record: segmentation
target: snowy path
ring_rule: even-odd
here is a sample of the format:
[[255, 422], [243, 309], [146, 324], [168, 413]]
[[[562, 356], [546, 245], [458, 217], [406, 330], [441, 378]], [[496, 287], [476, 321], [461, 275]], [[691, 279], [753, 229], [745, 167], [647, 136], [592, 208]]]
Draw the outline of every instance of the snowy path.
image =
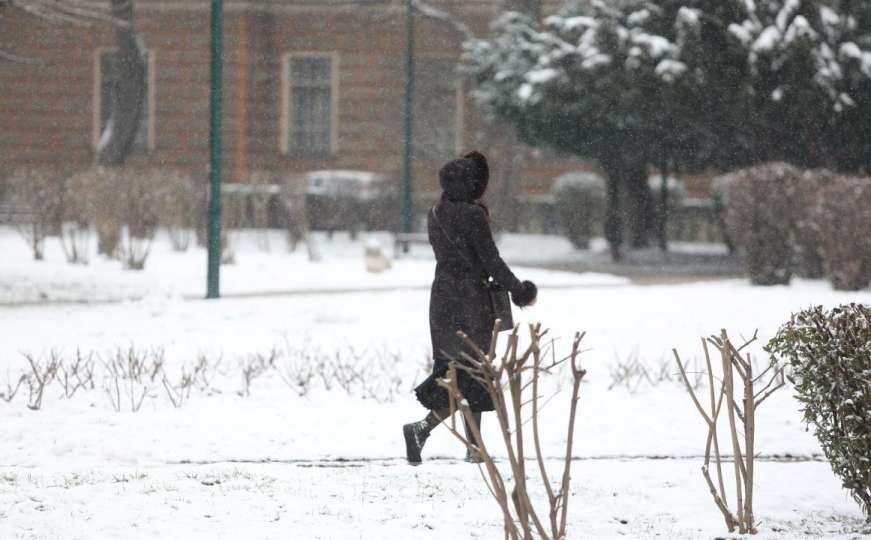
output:
[[[415, 468], [393, 461], [385, 463], [322, 468], [297, 464], [235, 464], [126, 468], [109, 465], [98, 469], [25, 471], [0, 467], [0, 537], [5, 539], [178, 538], [193, 539], [286, 538], [337, 540], [398, 538], [418, 540], [484, 538], [501, 538], [499, 515], [474, 465], [449, 461], [432, 461]], [[569, 528], [570, 538], [658, 538], [689, 539], [724, 537], [721, 517], [706, 493], [697, 463], [690, 461], [609, 461], [573, 462], [573, 488], [570, 499]], [[757, 514], [761, 521], [759, 539], [859, 539], [863, 525], [847, 497], [830, 495], [839, 491], [826, 463], [762, 463], [757, 466]], [[554, 476], [561, 463], [551, 460], [547, 465]], [[542, 488], [535, 488], [534, 496], [543, 499]]]

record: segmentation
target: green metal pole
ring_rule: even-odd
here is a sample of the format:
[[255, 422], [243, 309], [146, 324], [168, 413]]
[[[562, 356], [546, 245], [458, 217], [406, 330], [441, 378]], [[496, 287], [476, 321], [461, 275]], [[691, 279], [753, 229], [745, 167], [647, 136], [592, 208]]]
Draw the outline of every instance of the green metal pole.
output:
[[[406, 27], [407, 32], [406, 41], [407, 46], [406, 55], [405, 101], [404, 120], [404, 148], [402, 226], [405, 233], [410, 233], [412, 229], [412, 163], [413, 149], [412, 136], [413, 114], [414, 78], [415, 61], [414, 54], [414, 24], [412, 0], [407, 0]], [[409, 252], [409, 244], [405, 242], [403, 248], [404, 252]]]
[[221, 198], [222, 123], [223, 57], [223, 0], [212, 0], [211, 5], [211, 87], [210, 110], [210, 195], [209, 199], [207, 299], [220, 298], [221, 227], [221, 215], [222, 211]]

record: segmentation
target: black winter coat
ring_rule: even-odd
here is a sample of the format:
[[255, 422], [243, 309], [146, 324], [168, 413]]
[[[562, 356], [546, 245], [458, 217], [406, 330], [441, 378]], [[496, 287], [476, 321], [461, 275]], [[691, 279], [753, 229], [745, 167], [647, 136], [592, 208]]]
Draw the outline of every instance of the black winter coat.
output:
[[[520, 306], [528, 305], [536, 296], [535, 286], [530, 282], [521, 282], [501, 258], [493, 239], [486, 210], [478, 204], [444, 198], [434, 209], [435, 219], [432, 210], [428, 217], [428, 234], [436, 259], [436, 269], [430, 297], [429, 318], [434, 364], [433, 374], [416, 389], [418, 400], [429, 409], [438, 409], [448, 405], [446, 390], [436, 385], [434, 379], [443, 376], [451, 359], [459, 359], [459, 353], [466, 348], [456, 332], [460, 329], [483, 350], [488, 350], [495, 318], [486, 283], [488, 276], [509, 290], [515, 303]], [[485, 390], [461, 371], [459, 377], [460, 389], [474, 411], [493, 410], [493, 405]]]

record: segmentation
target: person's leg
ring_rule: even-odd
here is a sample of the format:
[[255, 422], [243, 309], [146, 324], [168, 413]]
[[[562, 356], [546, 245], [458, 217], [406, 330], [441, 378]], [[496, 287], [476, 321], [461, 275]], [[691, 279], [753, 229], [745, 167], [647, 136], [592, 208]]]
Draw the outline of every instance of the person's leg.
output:
[[443, 409], [431, 410], [423, 420], [407, 424], [403, 427], [403, 431], [406, 444], [407, 456], [408, 462], [414, 465], [421, 464], [421, 460], [420, 453], [426, 440], [429, 436], [431, 431], [450, 415], [450, 411], [448, 407]]
[[[477, 450], [477, 446], [474, 434], [469, 423], [465, 421], [465, 426], [466, 438], [470, 445], [474, 445], [475, 449], [471, 447], [467, 447], [466, 461], [473, 463], [479, 463], [483, 461], [479, 450]], [[480, 431], [482, 415], [480, 411], [472, 412], [472, 419]]]

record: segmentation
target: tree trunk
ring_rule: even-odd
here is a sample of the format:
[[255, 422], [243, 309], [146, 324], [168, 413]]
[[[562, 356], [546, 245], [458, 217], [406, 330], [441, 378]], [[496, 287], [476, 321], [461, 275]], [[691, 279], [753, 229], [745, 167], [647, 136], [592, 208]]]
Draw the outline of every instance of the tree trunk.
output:
[[513, 232], [518, 231], [519, 217], [519, 194], [520, 181], [519, 174], [524, 158], [521, 146], [516, 140], [512, 132], [511, 136], [502, 147], [504, 151], [500, 160], [504, 167], [501, 177], [502, 184], [498, 200], [499, 221], [504, 229]]
[[607, 192], [607, 198], [604, 227], [604, 234], [609, 246], [613, 262], [620, 262], [622, 257], [621, 248], [623, 241], [623, 213], [621, 207], [622, 200], [621, 191], [625, 176], [621, 161], [618, 156], [608, 156], [600, 159], [600, 163], [606, 174]]
[[626, 215], [626, 222], [630, 230], [630, 246], [635, 249], [648, 247], [650, 243], [650, 231], [655, 230], [656, 224], [652, 193], [649, 187], [645, 164], [627, 163], [625, 167], [625, 183], [627, 195]]
[[113, 64], [115, 85], [115, 91], [111, 92], [111, 100], [109, 118], [100, 138], [97, 160], [101, 166], [120, 166], [125, 162], [132, 149], [142, 116], [145, 92], [145, 64], [144, 55], [133, 28], [133, 0], [111, 0], [112, 15], [128, 24], [116, 26], [116, 43], [117, 49], [116, 60]]
[[667, 226], [669, 215], [669, 211], [668, 186], [667, 182], [669, 174], [668, 159], [664, 159], [660, 167], [661, 182], [657, 215], [658, 219], [657, 228], [659, 248], [663, 251], [668, 251], [667, 230]]

